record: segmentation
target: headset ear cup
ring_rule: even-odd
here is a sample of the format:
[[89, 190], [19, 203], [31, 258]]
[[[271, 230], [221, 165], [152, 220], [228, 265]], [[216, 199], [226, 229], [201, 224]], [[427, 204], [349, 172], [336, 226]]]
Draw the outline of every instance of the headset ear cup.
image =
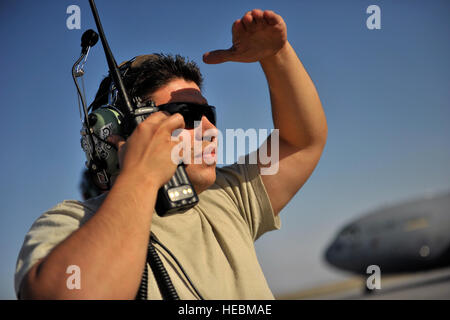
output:
[[115, 146], [107, 142], [110, 135], [123, 136], [124, 117], [118, 109], [112, 106], [102, 106], [88, 116], [89, 128], [84, 125], [82, 132], [81, 146], [85, 152], [87, 159], [87, 166], [89, 170], [93, 184], [98, 188], [103, 191], [109, 190], [111, 186], [111, 177], [117, 175], [120, 171], [116, 145]]

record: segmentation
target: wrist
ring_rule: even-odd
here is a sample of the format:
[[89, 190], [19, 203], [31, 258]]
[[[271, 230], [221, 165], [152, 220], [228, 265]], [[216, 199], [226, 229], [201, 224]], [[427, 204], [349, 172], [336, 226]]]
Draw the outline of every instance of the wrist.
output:
[[259, 61], [262, 67], [265, 68], [272, 66], [275, 66], [281, 62], [283, 62], [289, 56], [291, 47], [288, 41], [286, 40], [285, 44], [274, 54], [264, 58]]
[[148, 195], [148, 192], [157, 192], [161, 185], [155, 179], [148, 175], [140, 174], [135, 171], [123, 171], [113, 180], [114, 186], [118, 185], [121, 189], [125, 188], [136, 191], [140, 190], [144, 190]]

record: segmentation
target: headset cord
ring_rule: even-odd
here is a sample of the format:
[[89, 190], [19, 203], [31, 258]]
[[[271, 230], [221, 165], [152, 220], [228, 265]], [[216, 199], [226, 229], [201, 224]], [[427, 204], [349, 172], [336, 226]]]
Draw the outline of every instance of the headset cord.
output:
[[147, 300], [148, 286], [147, 287], [148, 279], [148, 274], [147, 267], [147, 263], [145, 263], [145, 265], [143, 273], [141, 280], [140, 286], [136, 295], [135, 300]]
[[[147, 261], [151, 268], [160, 291], [163, 300], [180, 300], [178, 295], [166, 270], [157, 252], [150, 239], [148, 246], [147, 257]], [[144, 271], [139, 290], [136, 299], [141, 300], [147, 300], [148, 280], [148, 274], [146, 264], [144, 270]]]
[[204, 299], [201, 294], [200, 294], [183, 268], [180, 263], [176, 258], [170, 251], [169, 249], [162, 244], [159, 240], [155, 238], [153, 234], [151, 234], [151, 240], [152, 240], [164, 249], [172, 258], [176, 263], [189, 283], [193, 289], [200, 299], [200, 300], [204, 300]]
[[[160, 290], [161, 294], [165, 300], [179, 300], [179, 298], [169, 276], [166, 271], [164, 266], [161, 261], [152, 243], [152, 241], [156, 243], [160, 246], [171, 256], [178, 266], [190, 284], [193, 289], [201, 300], [205, 300], [193, 284], [191, 280], [179, 262], [173, 254], [160, 242], [156, 238], [152, 233], [150, 238], [148, 254], [147, 259], [154, 273], [158, 286]], [[136, 297], [137, 300], [147, 300], [148, 278], [148, 273], [146, 265], [144, 271], [142, 278], [140, 287], [138, 293]], [[157, 264], [152, 261], [151, 257], [155, 257], [156, 255], [155, 261], [159, 261], [160, 265], [159, 266], [162, 270], [162, 272], [155, 272], [155, 268], [153, 268], [151, 262], [155, 265]], [[163, 292], [171, 292], [172, 288], [174, 295], [170, 296], [166, 299], [163, 294]], [[165, 280], [161, 275], [157, 276], [157, 274], [166, 274]]]

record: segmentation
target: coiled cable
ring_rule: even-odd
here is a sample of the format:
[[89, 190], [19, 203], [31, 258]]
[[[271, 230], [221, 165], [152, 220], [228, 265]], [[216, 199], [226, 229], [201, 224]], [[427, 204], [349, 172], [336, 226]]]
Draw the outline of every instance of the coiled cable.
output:
[[[163, 300], [180, 300], [175, 288], [155, 248], [152, 243], [152, 235], [148, 244], [147, 257], [147, 261], [151, 268], [160, 291]], [[139, 289], [136, 298], [138, 300], [147, 300], [148, 280], [148, 273], [146, 263], [145, 266]]]
[[170, 250], [163, 245], [159, 240], [155, 238], [153, 234], [151, 236], [151, 240], [158, 244], [160, 246], [171, 256], [178, 266], [189, 283], [193, 289], [200, 299], [200, 300], [204, 300], [204, 299], [200, 293], [198, 291], [187, 274], [184, 269], [176, 258], [170, 251]]
[[[178, 295], [164, 266], [155, 248], [152, 243], [152, 241], [156, 243], [170, 255], [176, 263], [199, 298], [199, 299], [204, 300], [203, 296], [198, 291], [187, 274], [184, 269], [176, 258], [167, 247], [166, 247], [151, 233], [147, 255], [147, 260], [155, 276], [161, 295], [164, 300], [179, 300]], [[148, 284], [148, 275], [147, 264], [145, 264], [140, 286], [135, 299], [138, 300], [147, 300]]]

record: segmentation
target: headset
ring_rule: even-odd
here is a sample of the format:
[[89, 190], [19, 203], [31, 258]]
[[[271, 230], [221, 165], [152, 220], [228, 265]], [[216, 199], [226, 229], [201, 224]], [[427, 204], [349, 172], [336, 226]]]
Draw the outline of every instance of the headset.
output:
[[[123, 81], [136, 57], [118, 66], [113, 56], [103, 31], [94, 0], [89, 0], [90, 5], [99, 34], [90, 28], [83, 34], [81, 40], [81, 54], [72, 68], [72, 75], [77, 91], [80, 116], [82, 122], [81, 137], [81, 146], [85, 153], [87, 159], [86, 164], [91, 180], [100, 191], [107, 191], [112, 187], [111, 178], [119, 174], [120, 170], [117, 147], [108, 141], [109, 135], [117, 135], [125, 138], [129, 137], [135, 128], [151, 114], [160, 110], [172, 113], [179, 112], [188, 114], [186, 103], [171, 103], [156, 107], [153, 101], [149, 100], [145, 101], [135, 96], [130, 97], [125, 88]], [[155, 207], [156, 213], [161, 216], [178, 212], [183, 212], [197, 204], [199, 200], [186, 172], [184, 164], [180, 162], [173, 177], [164, 185], [158, 191]], [[99, 106], [95, 105], [95, 99], [88, 109], [84, 92], [84, 67], [90, 50], [98, 41], [100, 35], [109, 69], [109, 76], [111, 80], [108, 91], [108, 103]], [[163, 265], [155, 249], [153, 242], [157, 244], [171, 255], [200, 299], [203, 299], [177, 260], [164, 245], [159, 242], [154, 235], [150, 234], [147, 256], [147, 260], [153, 271], [163, 299], [178, 300], [179, 298]], [[140, 288], [135, 299], [146, 299], [147, 293], [147, 270], [145, 266]], [[213, 106], [198, 105], [199, 108], [206, 108], [202, 111], [215, 125], [215, 110]], [[78, 83], [78, 78], [82, 80], [83, 94]], [[83, 117], [81, 113], [80, 100], [82, 105]]]

